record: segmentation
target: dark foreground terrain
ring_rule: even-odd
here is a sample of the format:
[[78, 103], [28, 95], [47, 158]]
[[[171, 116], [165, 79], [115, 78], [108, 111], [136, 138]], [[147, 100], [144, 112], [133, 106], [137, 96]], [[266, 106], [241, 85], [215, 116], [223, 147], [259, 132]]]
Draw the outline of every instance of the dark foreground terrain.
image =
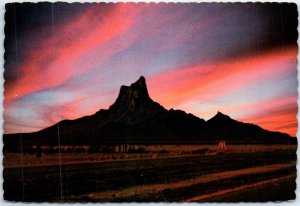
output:
[[251, 202], [255, 200], [261, 202], [265, 202], [285, 200], [295, 199], [296, 197], [294, 192], [296, 189], [296, 175], [291, 175], [287, 176], [268, 181], [264, 181], [262, 182], [249, 185], [249, 187], [240, 187], [233, 191], [226, 191], [225, 193], [212, 195], [208, 197], [197, 200], [197, 198], [194, 199], [194, 201], [205, 202]]
[[281, 201], [295, 199], [296, 157], [296, 150], [283, 150], [244, 152], [220, 152], [209, 155], [178, 156], [159, 158], [135, 159], [118, 160], [96, 163], [61, 164], [44, 166], [5, 167], [3, 172], [4, 182], [4, 199], [9, 201], [42, 202], [156, 202], [166, 201], [170, 202], [193, 201], [207, 202], [262, 201]]

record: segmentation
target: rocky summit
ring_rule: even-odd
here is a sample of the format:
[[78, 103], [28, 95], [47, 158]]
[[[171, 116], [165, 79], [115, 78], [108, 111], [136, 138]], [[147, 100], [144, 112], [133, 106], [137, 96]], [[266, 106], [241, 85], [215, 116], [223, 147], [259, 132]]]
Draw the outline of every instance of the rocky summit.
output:
[[167, 110], [157, 103], [152, 100], [149, 96], [146, 84], [146, 81], [144, 77], [140, 77], [137, 81], [129, 86], [121, 86], [119, 94], [115, 102], [109, 107], [109, 111], [113, 117], [113, 121], [118, 121], [130, 124], [134, 124], [139, 123], [156, 115], [161, 114]]

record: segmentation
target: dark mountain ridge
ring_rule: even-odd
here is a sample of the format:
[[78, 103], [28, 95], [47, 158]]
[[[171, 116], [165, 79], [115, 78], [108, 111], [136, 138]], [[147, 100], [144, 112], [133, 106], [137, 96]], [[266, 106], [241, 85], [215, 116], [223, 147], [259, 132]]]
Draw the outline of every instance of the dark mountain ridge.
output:
[[267, 131], [256, 125], [236, 121], [225, 115], [219, 112], [212, 118], [206, 121], [193, 115], [180, 110], [166, 109], [149, 97], [145, 77], [140, 77], [137, 81], [129, 86], [121, 86], [119, 94], [115, 102], [107, 110], [102, 109], [92, 115], [73, 120], [64, 120], [56, 124], [37, 132], [17, 134], [4, 134], [3, 138], [5, 150], [10, 150], [19, 146], [21, 143], [23, 147], [37, 145], [91, 145], [114, 144], [195, 144], [214, 143], [221, 140], [244, 143], [296, 143], [297, 139], [283, 133]]
[[295, 141], [296, 137], [294, 138], [287, 134], [279, 132], [270, 131], [263, 129], [257, 125], [253, 124], [240, 122], [231, 118], [228, 116], [219, 112], [213, 117], [206, 122], [207, 134], [213, 137], [223, 137], [224, 140], [238, 141], [255, 142], [260, 142], [258, 141], [266, 142], [266, 144], [269, 140], [271, 144], [272, 140], [274, 143], [279, 142], [287, 142], [287, 143]]

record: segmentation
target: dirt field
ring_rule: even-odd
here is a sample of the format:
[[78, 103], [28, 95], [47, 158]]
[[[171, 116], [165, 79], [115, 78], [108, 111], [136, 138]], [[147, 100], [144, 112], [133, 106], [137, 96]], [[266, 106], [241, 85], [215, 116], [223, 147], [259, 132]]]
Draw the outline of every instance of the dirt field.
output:
[[52, 154], [42, 153], [40, 158], [35, 154], [30, 154], [26, 153], [21, 155], [20, 153], [7, 153], [4, 155], [3, 164], [5, 168], [31, 167], [35, 167], [65, 164], [96, 163], [105, 162], [127, 160], [135, 160], [144, 159], [161, 158], [176, 157], [183, 156], [208, 155], [215, 155], [219, 153], [241, 153], [245, 152], [249, 153], [254, 152], [287, 150], [296, 151], [296, 145], [228, 145], [226, 150], [220, 150], [217, 145], [153, 145], [149, 146], [141, 145], [137, 145], [138, 148], [141, 148], [145, 151], [142, 153], [92, 153], [94, 154], [86, 153], [79, 153], [75, 152], [71, 153], [62, 153], [60, 154], [56, 153]]
[[[289, 145], [271, 145], [231, 146], [225, 151], [218, 150], [216, 146], [203, 145], [189, 146], [182, 146], [171, 145], [167, 146], [152, 146], [144, 148], [147, 152], [142, 154], [119, 154], [117, 158], [111, 156], [117, 154], [61, 154], [61, 165], [57, 160], [58, 154], [47, 156], [43, 154], [40, 158], [27, 154], [22, 157], [24, 167], [20, 167], [21, 160], [13, 162], [14, 158], [21, 157], [17, 154], [5, 154], [4, 183], [4, 199], [13, 201], [68, 202], [161, 202], [202, 201], [234, 201], [238, 198], [247, 201], [268, 201], [287, 200], [295, 198], [293, 189], [287, 190], [282, 189], [285, 193], [274, 197], [270, 195], [282, 188], [286, 188], [287, 183], [281, 179], [289, 177], [290, 182], [294, 182], [296, 171], [296, 147]], [[254, 195], [246, 195], [260, 189], [252, 186], [266, 184], [268, 188], [266, 195], [267, 199], [258, 198]], [[247, 192], [234, 195], [235, 188], [242, 188]], [[272, 184], [275, 180], [280, 182]], [[125, 157], [120, 159], [121, 155]]]

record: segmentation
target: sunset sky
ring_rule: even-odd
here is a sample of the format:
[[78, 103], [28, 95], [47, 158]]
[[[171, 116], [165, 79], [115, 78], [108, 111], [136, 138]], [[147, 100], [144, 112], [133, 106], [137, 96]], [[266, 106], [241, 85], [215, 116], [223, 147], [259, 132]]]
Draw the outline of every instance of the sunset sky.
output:
[[5, 54], [4, 133], [32, 132], [45, 128], [65, 119], [74, 119], [87, 115], [91, 115], [100, 109], [108, 108], [116, 99], [121, 85], [129, 85], [141, 76], [145, 76], [149, 93], [152, 99], [168, 109], [180, 109], [207, 120], [220, 111], [239, 121], [257, 124], [265, 129], [283, 132], [295, 136], [297, 129], [297, 52], [297, 8], [295, 4], [259, 3], [251, 3], [219, 4], [215, 3], [165, 4], [144, 3], [92, 4], [42, 3], [6, 4], [5, 25]]

